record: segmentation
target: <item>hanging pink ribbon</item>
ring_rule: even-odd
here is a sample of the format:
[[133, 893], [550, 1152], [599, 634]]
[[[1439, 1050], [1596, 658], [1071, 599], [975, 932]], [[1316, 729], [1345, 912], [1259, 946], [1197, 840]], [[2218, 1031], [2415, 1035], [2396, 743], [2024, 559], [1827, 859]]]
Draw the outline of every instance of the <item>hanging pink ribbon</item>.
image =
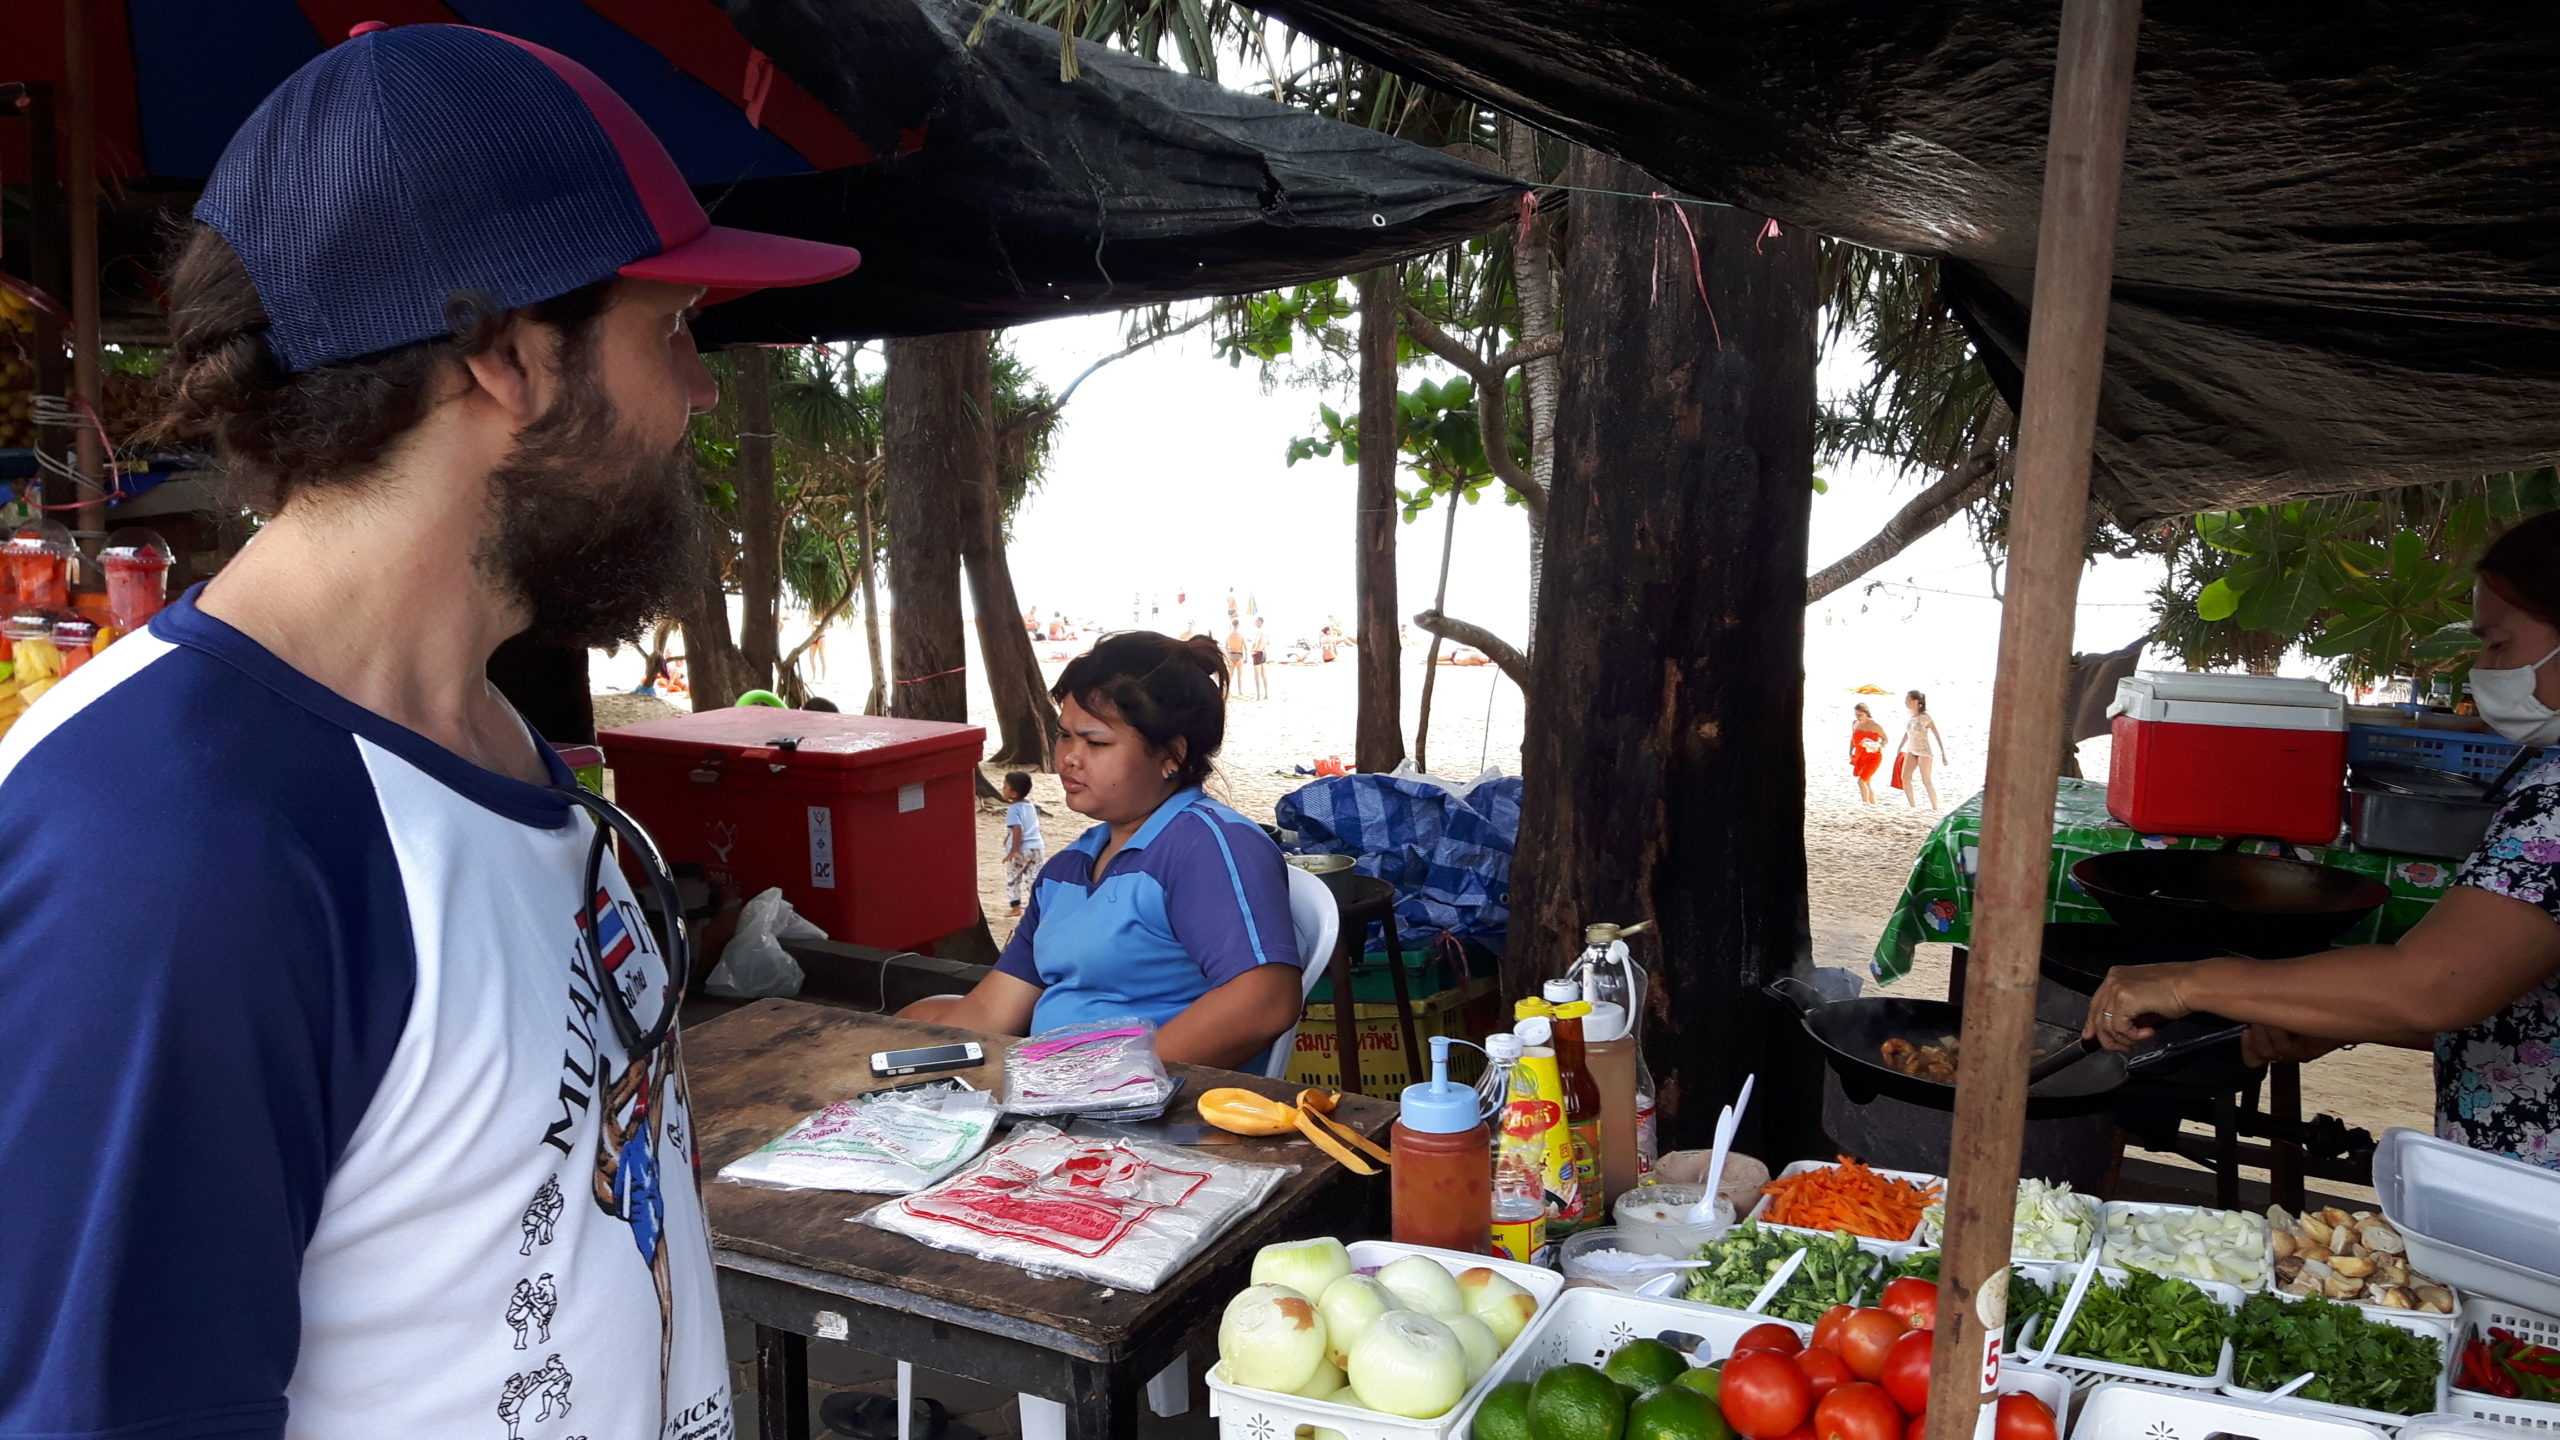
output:
[[[1722, 347], [1720, 327], [1704, 284], [1703, 265], [1697, 238], [1683, 207], [1664, 192], [1654, 191], [1650, 198], [1669, 209], [1678, 220], [1686, 237], [1691, 259], [1695, 286], [1708, 315], [1716, 348], [1720, 351]], [[1654, 300], [1658, 303], [1658, 293], [1660, 265], [1658, 256], [1659, 216], [1656, 212], [1657, 256], [1655, 265]]]
[[1764, 221], [1764, 225], [1755, 240], [1755, 254], [1764, 253], [1761, 246], [1767, 239], [1782, 238], [1783, 233], [1778, 223], [1773, 217]]

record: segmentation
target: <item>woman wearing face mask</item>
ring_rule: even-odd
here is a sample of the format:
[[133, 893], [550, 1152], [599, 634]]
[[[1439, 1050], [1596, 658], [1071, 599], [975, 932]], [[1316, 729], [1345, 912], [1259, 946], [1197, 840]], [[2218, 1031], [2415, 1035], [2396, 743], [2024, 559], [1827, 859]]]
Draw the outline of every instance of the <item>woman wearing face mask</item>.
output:
[[[2243, 1045], [2252, 1063], [2309, 1059], [2351, 1043], [2370, 1041], [2431, 1050], [2435, 1056], [2437, 1132], [2446, 1139], [2560, 1169], [2560, 898], [2560, 750], [2530, 765], [2511, 786], [2484, 839], [2438, 904], [2396, 944], [2356, 946], [2289, 960], [2223, 959], [2115, 968], [2092, 1000], [2085, 1033], [2120, 1051], [2149, 1035], [2155, 1022], [2201, 1011], [2252, 1023]], [[2531, 747], [2560, 743], [2560, 512], [2519, 524], [2493, 544], [2479, 561], [2473, 627], [2482, 645], [2470, 680], [2476, 708], [2501, 735]]]
[[1281, 853], [1259, 826], [1201, 792], [1223, 735], [1226, 664], [1215, 639], [1135, 631], [1109, 635], [1066, 667], [1052, 692], [1062, 708], [1056, 761], [1069, 808], [1098, 822], [1046, 863], [1034, 879], [1026, 912], [994, 970], [966, 995], [919, 1000], [901, 1015], [990, 1033], [1024, 1035], [1086, 1021], [1136, 1016], [1155, 1021], [1163, 1060], [1257, 1071], [1274, 1042], [1300, 1015], [1301, 971]]

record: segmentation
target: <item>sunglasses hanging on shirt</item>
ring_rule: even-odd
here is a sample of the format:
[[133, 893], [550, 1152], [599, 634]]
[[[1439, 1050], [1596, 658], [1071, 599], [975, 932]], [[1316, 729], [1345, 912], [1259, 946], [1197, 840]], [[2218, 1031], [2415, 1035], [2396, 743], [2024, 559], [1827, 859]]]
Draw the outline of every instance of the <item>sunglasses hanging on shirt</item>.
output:
[[[589, 816], [596, 826], [585, 866], [580, 909], [582, 938], [611, 1025], [634, 1061], [662, 1047], [673, 1030], [692, 970], [689, 943], [675, 877], [646, 829], [618, 806], [578, 786], [553, 788]], [[610, 956], [604, 931], [609, 915], [599, 916], [594, 901], [600, 890], [609, 837], [620, 841], [627, 853], [636, 859], [658, 902], [651, 924], [666, 974], [652, 1022], [643, 1027], [614, 971], [624, 958]]]

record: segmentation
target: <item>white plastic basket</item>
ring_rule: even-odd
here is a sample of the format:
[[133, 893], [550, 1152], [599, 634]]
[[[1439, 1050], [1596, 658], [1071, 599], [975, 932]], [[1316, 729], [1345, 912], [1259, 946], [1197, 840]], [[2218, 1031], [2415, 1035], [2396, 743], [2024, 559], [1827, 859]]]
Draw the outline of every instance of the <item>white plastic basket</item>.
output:
[[[2450, 1317], [2418, 1315], [2411, 1312], [2377, 1309], [2368, 1318], [2432, 1339], [2439, 1345], [2439, 1363], [2436, 1385], [2428, 1400], [2430, 1409], [2420, 1414], [2446, 1411], [2449, 1404], [2449, 1378], [2455, 1351], [2454, 1327]], [[2321, 1415], [2393, 1429], [2406, 1425], [2413, 1416], [2303, 1399], [2293, 1396], [2270, 1400], [2267, 1392], [2246, 1388], [2235, 1381], [2224, 1387], [2224, 1393], [2284, 1410]], [[2235, 1350], [2232, 1363], [2236, 1375], [2237, 1355]]]
[[[2276, 1257], [2273, 1246], [2274, 1225], [2270, 1221], [2267, 1226], [2268, 1237], [2266, 1290], [2287, 1301], [2297, 1301], [2309, 1297], [2292, 1294], [2281, 1289], [2275, 1277]], [[2365, 1300], [2335, 1301], [2381, 1316], [2416, 1313], [2424, 1315], [2432, 1312], [2400, 1310]], [[2459, 1287], [2430, 1275], [2422, 1275], [2427, 1282], [2443, 1286], [2454, 1294], [2457, 1314], [2465, 1295]], [[2452, 1315], [2438, 1315], [2432, 1317], [2450, 1323]], [[2414, 1260], [2409, 1259], [2413, 1272], [2423, 1273]]]
[[[2227, 1387], [2232, 1380], [2233, 1352], [2228, 1338], [2222, 1344], [2215, 1371], [2199, 1376], [2124, 1364], [2078, 1355], [2064, 1349], [2050, 1358], [2052, 1367], [2172, 1388], [2218, 1390]], [[2176, 1276], [2172, 1278], [2194, 1285], [2225, 1309], [2236, 1311], [2243, 1298], [2236, 1286]], [[2067, 1289], [2076, 1266], [2020, 1264], [2015, 1267], [2028, 1273], [2050, 1288]], [[2020, 1333], [2015, 1351], [2021, 1358], [2033, 1353], [2048, 1317], [2039, 1316]], [[2128, 1276], [2124, 1270], [2101, 1266], [2092, 1285], [2120, 1285]]]
[[[1912, 1232], [1898, 1239], [1879, 1237], [1853, 1236], [1860, 1247], [1889, 1260], [1900, 1260], [1920, 1247], [1915, 1244], [1920, 1228], [1916, 1219]], [[1827, 1236], [1830, 1232], [1777, 1224], [1768, 1220], [1765, 1214], [1775, 1197], [1764, 1194], [1746, 1216], [1768, 1229], [1804, 1235]], [[1943, 1189], [1947, 1182], [1943, 1176], [1876, 1168], [1875, 1174], [1921, 1186], [1936, 1185]], [[1785, 1167], [1776, 1178], [1783, 1179], [1811, 1172], [1838, 1168], [1836, 1164], [1816, 1161], [1797, 1161]]]
[[2383, 1440], [2383, 1432], [2369, 1426], [2329, 1417], [2271, 1409], [2263, 1404], [2188, 1390], [2166, 1390], [2145, 1385], [2110, 1382], [2091, 1390], [2069, 1430], [2070, 1440], [2203, 1440], [2214, 1434], [2246, 1435], [2259, 1440]]
[[2255, 1223], [2258, 1233], [2257, 1247], [2264, 1271], [2258, 1283], [2244, 1285], [2162, 1267], [2157, 1271], [2180, 1278], [2234, 1286], [2243, 1293], [2252, 1293], [2266, 1288], [2272, 1273], [2272, 1259], [2264, 1214], [2245, 1211], [2225, 1211], [2210, 1207], [2130, 1202], [2107, 1202], [2102, 1209], [2099, 1237], [2102, 1258], [2105, 1264], [2116, 1267], [2120, 1262], [2109, 1253], [2106, 1238], [2107, 1227], [2120, 1217], [2131, 1218], [2178, 1214], [2235, 1215]]
[[[2560, 1349], [2560, 1321], [2503, 1301], [2468, 1295], [2461, 1301], [2449, 1369], [2458, 1375], [2459, 1349], [2473, 1334], [2493, 1327], [2508, 1330], [2522, 1340]], [[2442, 1410], [2464, 1420], [2535, 1431], [2560, 1432], [2560, 1403], [2512, 1399], [2450, 1386]]]
[[[1463, 1422], [1503, 1368], [1499, 1365], [1470, 1389], [1450, 1411], [1434, 1419], [1419, 1420], [1387, 1415], [1352, 1405], [1308, 1399], [1229, 1384], [1213, 1365], [1207, 1378], [1210, 1414], [1218, 1419], [1220, 1440], [1287, 1440], [1301, 1425], [1333, 1430], [1350, 1440], [1440, 1440], [1461, 1433]], [[1409, 1255], [1425, 1255], [1443, 1264], [1453, 1275], [1478, 1266], [1491, 1268], [1525, 1289], [1538, 1304], [1538, 1312], [1506, 1353], [1506, 1358], [1526, 1347], [1565, 1284], [1557, 1272], [1506, 1260], [1383, 1241], [1355, 1241], [1346, 1246], [1355, 1270], [1380, 1267]]]

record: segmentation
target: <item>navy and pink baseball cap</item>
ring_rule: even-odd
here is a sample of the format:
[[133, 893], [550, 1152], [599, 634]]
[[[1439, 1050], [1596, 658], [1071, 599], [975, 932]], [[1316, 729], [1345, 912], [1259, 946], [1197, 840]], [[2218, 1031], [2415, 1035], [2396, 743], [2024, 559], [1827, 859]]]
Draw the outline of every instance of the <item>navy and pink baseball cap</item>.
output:
[[237, 251], [269, 317], [268, 343], [285, 370], [299, 372], [450, 334], [448, 300], [469, 292], [510, 308], [532, 305], [615, 275], [706, 287], [712, 299], [833, 279], [853, 271], [861, 257], [848, 247], [712, 225], [666, 150], [629, 105], [581, 64], [545, 48], [482, 29], [440, 23], [365, 27], [303, 66], [266, 98], [230, 141], [193, 212]]

